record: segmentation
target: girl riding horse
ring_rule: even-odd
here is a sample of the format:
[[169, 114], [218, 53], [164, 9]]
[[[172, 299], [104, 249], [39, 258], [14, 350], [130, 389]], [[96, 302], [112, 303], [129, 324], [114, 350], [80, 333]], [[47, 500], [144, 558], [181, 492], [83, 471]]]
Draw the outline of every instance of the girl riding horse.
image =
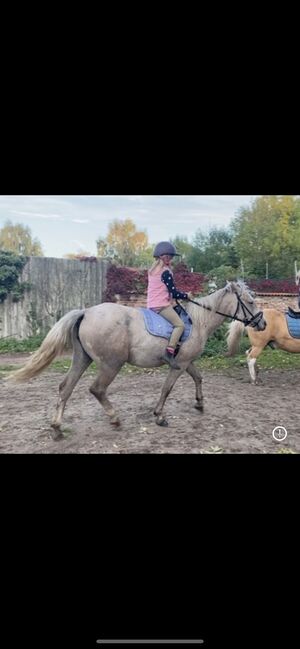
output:
[[180, 299], [187, 300], [192, 297], [192, 293], [181, 292], [176, 289], [172, 271], [171, 272], [170, 265], [173, 257], [178, 255], [174, 246], [169, 242], [164, 241], [157, 244], [154, 250], [153, 256], [155, 261], [148, 272], [147, 308], [157, 312], [173, 325], [173, 330], [167, 347], [162, 358], [166, 362], [174, 369], [180, 369], [174, 357], [176, 348], [183, 333], [184, 329], [184, 323], [174, 309], [172, 305], [172, 300]]

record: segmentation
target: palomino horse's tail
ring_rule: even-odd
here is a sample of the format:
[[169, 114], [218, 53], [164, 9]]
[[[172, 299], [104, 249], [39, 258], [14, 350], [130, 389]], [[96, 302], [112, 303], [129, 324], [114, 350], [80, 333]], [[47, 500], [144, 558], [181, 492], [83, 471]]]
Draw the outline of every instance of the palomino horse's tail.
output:
[[227, 336], [227, 345], [228, 349], [227, 356], [234, 356], [238, 352], [241, 339], [245, 327], [243, 323], [238, 321], [233, 321], [230, 325], [229, 330]]
[[18, 382], [26, 381], [34, 377], [44, 370], [55, 358], [63, 353], [63, 351], [72, 346], [72, 330], [79, 318], [83, 316], [85, 310], [76, 309], [71, 311], [61, 318], [52, 328], [49, 332], [38, 350], [31, 357], [24, 367], [11, 373], [6, 379]]

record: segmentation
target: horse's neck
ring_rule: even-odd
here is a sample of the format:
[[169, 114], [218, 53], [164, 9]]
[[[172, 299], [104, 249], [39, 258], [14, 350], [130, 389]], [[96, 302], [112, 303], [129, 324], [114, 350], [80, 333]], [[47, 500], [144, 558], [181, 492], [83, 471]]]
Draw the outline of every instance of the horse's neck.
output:
[[208, 338], [222, 323], [225, 319], [226, 316], [221, 315], [215, 312], [218, 310], [223, 311], [220, 308], [220, 299], [221, 295], [217, 297], [217, 294], [213, 294], [205, 297], [199, 300], [199, 307], [195, 304], [189, 303], [189, 312], [194, 323], [198, 323], [202, 334]]
[[209, 316], [206, 319], [208, 330], [208, 337], [212, 333], [222, 324], [225, 319], [226, 315], [221, 315], [215, 311], [219, 311], [223, 312], [223, 310], [220, 306], [220, 296], [217, 297], [216, 293], [206, 297], [201, 301], [204, 306], [208, 307], [208, 309], [202, 309]]

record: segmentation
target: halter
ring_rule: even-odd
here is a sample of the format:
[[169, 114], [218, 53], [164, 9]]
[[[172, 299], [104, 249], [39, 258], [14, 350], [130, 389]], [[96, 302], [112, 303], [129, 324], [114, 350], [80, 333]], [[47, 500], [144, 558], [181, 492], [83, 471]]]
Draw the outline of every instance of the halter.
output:
[[[190, 299], [188, 301], [201, 307], [228, 318], [242, 322], [246, 326], [256, 327], [260, 321], [263, 317], [263, 312], [259, 311], [257, 314], [253, 315], [250, 310], [242, 300], [238, 294], [234, 291], [237, 298], [237, 306], [234, 315], [225, 314], [219, 311], [215, 311], [210, 307], [202, 304]], [[239, 309], [240, 306], [244, 315], [243, 320], [236, 315]], [[247, 311], [251, 316], [250, 320], [247, 316]]]

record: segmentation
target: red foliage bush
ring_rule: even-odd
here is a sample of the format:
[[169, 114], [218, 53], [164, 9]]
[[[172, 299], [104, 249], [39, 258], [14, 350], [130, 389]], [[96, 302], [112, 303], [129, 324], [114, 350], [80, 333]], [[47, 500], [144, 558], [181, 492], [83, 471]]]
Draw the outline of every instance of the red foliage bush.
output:
[[116, 301], [116, 295], [120, 295], [124, 299], [128, 300], [132, 296], [136, 296], [144, 293], [147, 289], [147, 270], [137, 269], [112, 265], [108, 268], [106, 278], [107, 284], [105, 296], [105, 301]]
[[295, 279], [293, 278], [280, 280], [278, 279], [263, 279], [247, 280], [247, 285], [253, 290], [257, 292], [272, 293], [285, 293], [298, 294], [298, 287], [295, 283]]
[[[105, 300], [115, 302], [116, 300], [116, 295], [120, 295], [125, 301], [132, 297], [137, 297], [146, 293], [148, 284], [148, 270], [125, 267], [120, 267], [112, 265], [108, 269], [106, 277], [107, 284], [105, 296]], [[188, 292], [191, 291], [196, 294], [201, 292], [206, 278], [202, 273], [193, 273], [189, 272], [185, 264], [181, 263], [176, 266], [174, 270], [174, 277], [176, 286], [179, 290]]]
[[179, 263], [174, 270], [174, 276], [176, 288], [181, 291], [190, 292], [197, 294], [202, 292], [204, 283], [208, 280], [204, 274], [195, 272], [191, 273], [187, 267], [184, 263]]

